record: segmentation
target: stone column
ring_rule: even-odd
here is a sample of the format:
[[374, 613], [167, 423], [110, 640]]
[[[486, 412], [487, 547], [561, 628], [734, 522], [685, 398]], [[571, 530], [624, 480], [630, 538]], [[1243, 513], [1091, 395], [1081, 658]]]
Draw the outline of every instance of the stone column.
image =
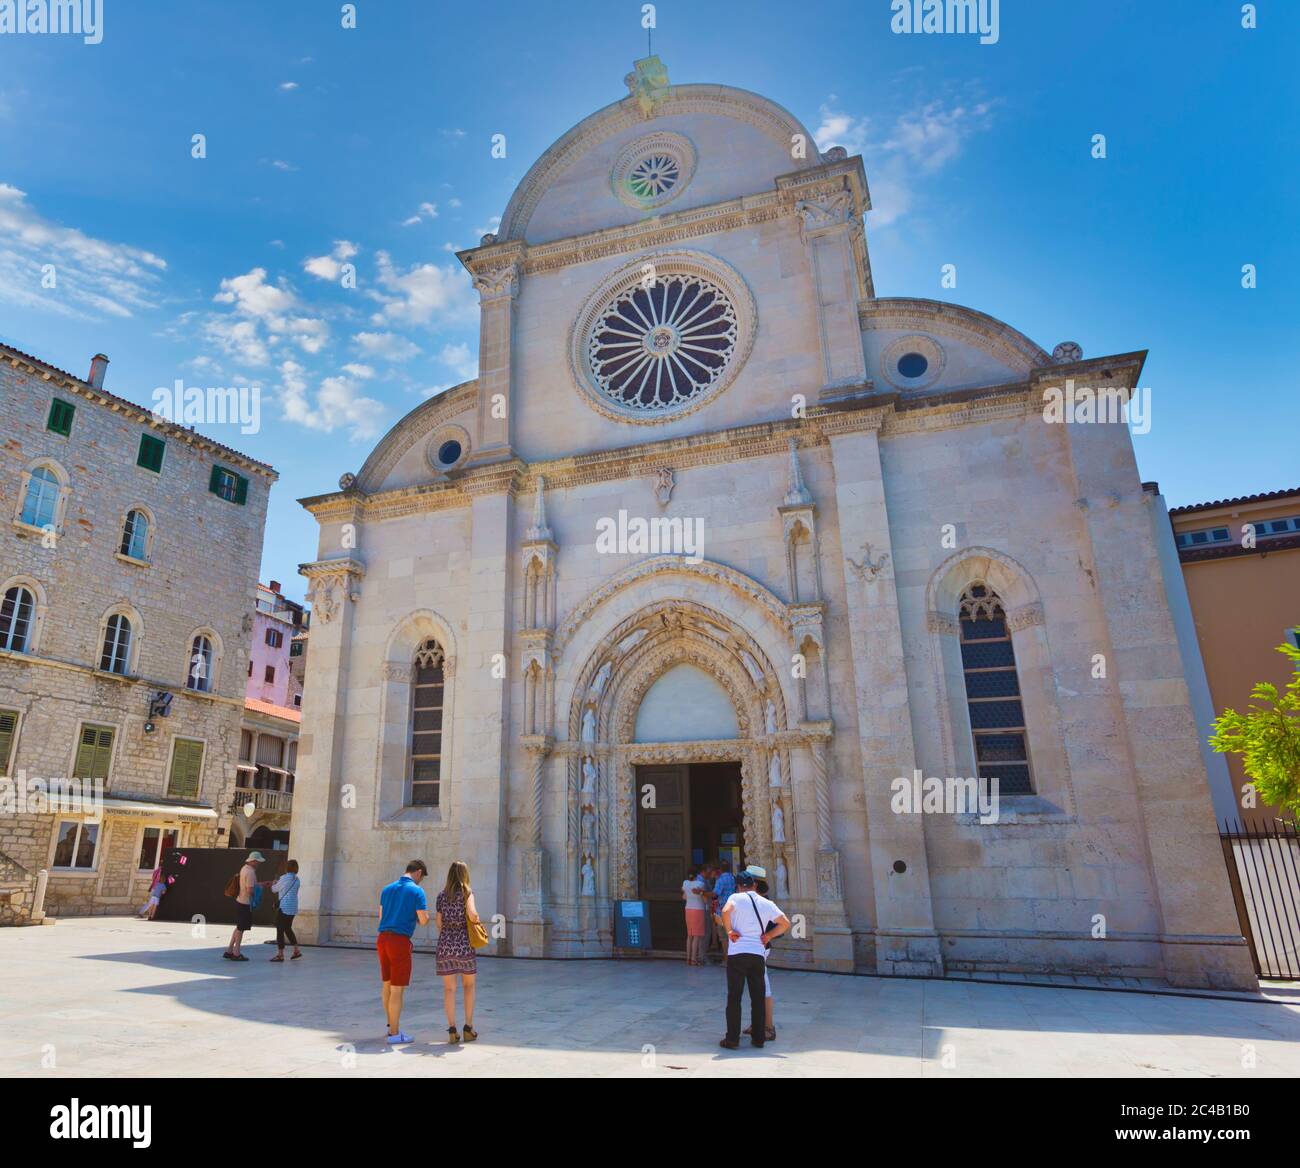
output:
[[845, 188], [815, 198], [797, 201], [795, 208], [800, 220], [800, 236], [808, 251], [815, 289], [823, 370], [822, 400], [834, 400], [848, 390], [861, 389], [868, 381], [858, 315], [861, 288], [854, 250], [855, 231], [860, 230], [852, 190]]
[[512, 734], [510, 694], [516, 672], [511, 663], [512, 568], [514, 556], [512, 529], [517, 466], [513, 462], [467, 472], [461, 486], [471, 497], [470, 578], [463, 667], [458, 671], [457, 718], [459, 772], [455, 782], [455, 814], [461, 850], [473, 866], [478, 909], [483, 920], [506, 910], [502, 898], [507, 880], [509, 804], [509, 748]]
[[816, 881], [816, 902], [813, 939], [814, 962], [817, 968], [837, 972], [852, 973], [854, 968], [853, 942], [844, 902], [838, 850], [834, 846], [831, 821], [830, 766], [831, 723], [804, 724], [810, 734], [808, 744], [813, 766], [814, 790], [817, 836], [815, 867]]
[[544, 909], [548, 875], [547, 857], [543, 843], [543, 824], [545, 777], [546, 764], [554, 745], [553, 739], [546, 735], [531, 735], [520, 740], [529, 761], [530, 774], [528, 797], [528, 841], [521, 855], [521, 886], [519, 906], [512, 931], [511, 948], [513, 955], [524, 957], [541, 957], [545, 955], [546, 929]]
[[349, 663], [357, 587], [366, 570], [361, 562], [351, 557], [302, 564], [298, 570], [310, 581], [308, 599], [313, 607], [312, 636], [312, 666], [307, 675], [299, 740], [299, 768], [292, 813], [293, 854], [299, 860], [302, 888], [295, 926], [304, 938], [316, 942], [330, 940], [329, 916], [335, 879], [337, 819], [341, 811], [341, 787], [344, 780], [341, 763], [347, 717]]
[[480, 342], [475, 447], [468, 460], [469, 466], [498, 461], [513, 456], [513, 380], [512, 375], [514, 302], [518, 291], [522, 268], [517, 250], [505, 249], [475, 261], [471, 267], [474, 285], [481, 297]]
[[860, 417], [865, 428], [830, 438], [844, 567], [870, 858], [876, 906], [876, 960], [878, 973], [941, 976], [944, 967], [934, 921], [922, 816], [895, 814], [891, 807], [891, 784], [896, 777], [911, 777], [915, 764], [915, 751], [878, 435], [881, 413]]
[[[1103, 653], [1122, 714], [1121, 732], [1148, 847], [1151, 875], [1163, 923], [1162, 952], [1168, 979], [1177, 985], [1254, 990], [1257, 984], [1233, 903], [1214, 816], [1208, 777], [1199, 749], [1199, 737], [1147, 509], [1152, 499], [1142, 491], [1127, 425], [1078, 421], [1059, 424], [1093, 561], [1095, 596], [1099, 598], [1105, 625], [1094, 652]], [[1130, 387], [1139, 375], [1137, 366], [1112, 372], [1098, 367], [1090, 371], [1100, 385]]]

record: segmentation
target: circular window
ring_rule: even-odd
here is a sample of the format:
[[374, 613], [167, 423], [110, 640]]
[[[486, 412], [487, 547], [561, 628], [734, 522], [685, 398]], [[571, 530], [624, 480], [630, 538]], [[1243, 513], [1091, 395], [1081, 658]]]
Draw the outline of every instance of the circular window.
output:
[[930, 363], [922, 353], [910, 352], [905, 354], [899, 359], [897, 367], [900, 375], [906, 378], [915, 379], [924, 376]]
[[432, 470], [440, 474], [445, 474], [463, 464], [471, 445], [468, 433], [460, 425], [450, 423], [435, 427], [424, 448], [425, 459]]
[[696, 163], [696, 152], [690, 140], [679, 134], [663, 131], [637, 138], [621, 151], [615, 161], [611, 175], [611, 182], [614, 192], [624, 203], [639, 209], [649, 209], [665, 204], [680, 194], [692, 176]]
[[443, 466], [450, 466], [454, 464], [460, 459], [462, 452], [462, 446], [458, 441], [448, 440], [440, 445], [437, 452], [437, 459]]
[[735, 309], [723, 289], [701, 276], [679, 274], [659, 277], [627, 289], [608, 303], [598, 317], [588, 339], [587, 351], [593, 378], [603, 394], [623, 408], [641, 411], [670, 411], [705, 393], [721, 377], [737, 346], [738, 324]]

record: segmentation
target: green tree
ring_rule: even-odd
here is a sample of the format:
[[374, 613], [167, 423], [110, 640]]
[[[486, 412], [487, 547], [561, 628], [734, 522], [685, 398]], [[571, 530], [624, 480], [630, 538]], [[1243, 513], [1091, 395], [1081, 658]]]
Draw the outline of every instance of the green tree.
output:
[[1216, 752], [1242, 754], [1245, 770], [1263, 801], [1300, 815], [1300, 649], [1283, 643], [1276, 650], [1289, 658], [1296, 672], [1283, 691], [1270, 682], [1259, 682], [1252, 690], [1253, 702], [1248, 712], [1242, 714], [1228, 708], [1215, 721], [1215, 732], [1208, 741]]

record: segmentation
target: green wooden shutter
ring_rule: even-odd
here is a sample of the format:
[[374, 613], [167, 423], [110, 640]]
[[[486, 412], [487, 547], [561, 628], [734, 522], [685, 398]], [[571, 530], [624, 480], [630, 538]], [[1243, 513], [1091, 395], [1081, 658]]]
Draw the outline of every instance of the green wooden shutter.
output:
[[170, 797], [196, 799], [199, 795], [204, 746], [202, 742], [177, 738], [175, 742], [168, 791]]
[[137, 465], [156, 473], [161, 471], [163, 460], [165, 445], [163, 441], [149, 434], [142, 434], [137, 460]]
[[2, 710], [0, 714], [0, 775], [10, 777], [9, 764], [13, 748], [18, 715], [14, 711]]
[[63, 436], [70, 435], [75, 409], [71, 403], [55, 398], [52, 402], [46, 428]]
[[223, 468], [219, 464], [214, 464], [210, 473], [209, 488], [210, 493], [219, 494], [220, 481]]
[[234, 501], [240, 505], [245, 505], [247, 500], [247, 492], [249, 483], [248, 479], [242, 476], [236, 476], [236, 491]]
[[94, 778], [107, 779], [111, 758], [114, 732], [111, 728], [86, 726], [82, 730], [77, 752], [73, 778]]

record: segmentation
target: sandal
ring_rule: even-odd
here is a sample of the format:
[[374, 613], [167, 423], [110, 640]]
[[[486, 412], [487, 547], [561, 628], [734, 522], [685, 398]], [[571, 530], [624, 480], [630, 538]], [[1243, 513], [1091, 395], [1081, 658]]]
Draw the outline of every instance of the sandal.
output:
[[770, 1042], [776, 1040], [776, 1031], [775, 1027], [766, 1027], [766, 1041]]
[[285, 959], [282, 955], [279, 955], [269, 959], [271, 963], [283, 963]]
[[477, 1031], [467, 1022], [463, 1028], [463, 1035], [465, 1043], [475, 1041], [478, 1037]]
[[291, 955], [290, 960], [300, 959], [303, 955], [301, 951], [296, 951]]
[[448, 1040], [449, 1044], [457, 1044], [461, 1041], [460, 1036], [455, 1026], [448, 1027]]

